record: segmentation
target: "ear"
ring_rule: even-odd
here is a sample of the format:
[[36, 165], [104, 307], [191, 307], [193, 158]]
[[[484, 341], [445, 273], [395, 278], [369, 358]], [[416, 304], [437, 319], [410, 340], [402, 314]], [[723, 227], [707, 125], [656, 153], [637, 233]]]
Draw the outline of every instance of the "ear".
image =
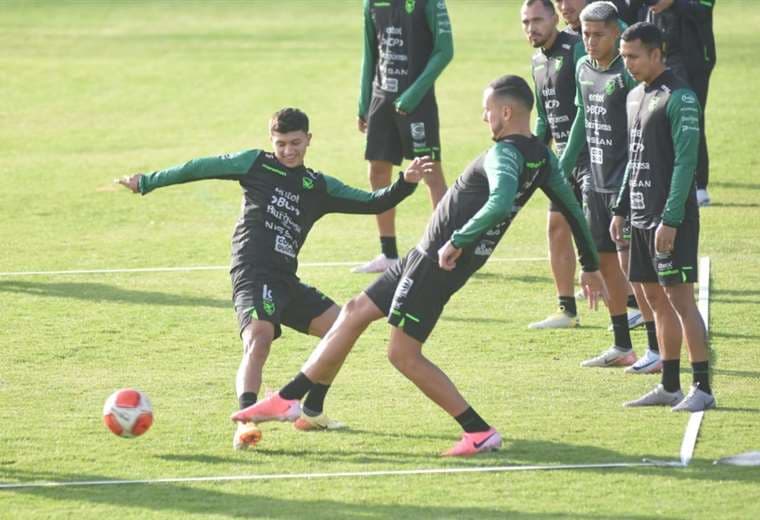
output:
[[507, 121], [511, 120], [513, 113], [513, 108], [510, 104], [506, 103], [502, 105], [502, 117]]
[[306, 145], [309, 146], [312, 138], [312, 133], [307, 133], [306, 136]]

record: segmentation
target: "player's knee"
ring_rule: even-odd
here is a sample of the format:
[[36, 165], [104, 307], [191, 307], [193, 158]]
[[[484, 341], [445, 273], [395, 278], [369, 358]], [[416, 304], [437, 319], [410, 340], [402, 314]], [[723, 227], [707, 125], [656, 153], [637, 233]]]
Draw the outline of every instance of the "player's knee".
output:
[[244, 356], [251, 358], [266, 358], [270, 351], [273, 339], [272, 334], [267, 331], [259, 330], [252, 330], [249, 334], [245, 334], [243, 340]]

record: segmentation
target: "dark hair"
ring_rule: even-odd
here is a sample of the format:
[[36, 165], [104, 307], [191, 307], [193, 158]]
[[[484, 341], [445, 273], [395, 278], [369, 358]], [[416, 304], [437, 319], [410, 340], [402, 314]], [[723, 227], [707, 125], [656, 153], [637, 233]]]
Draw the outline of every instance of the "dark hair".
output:
[[636, 40], [640, 40], [643, 46], [649, 50], [656, 49], [662, 50], [663, 44], [663, 32], [655, 25], [648, 22], [639, 22], [630, 26], [621, 34], [621, 41], [630, 42]]
[[488, 86], [493, 89], [495, 95], [503, 97], [509, 97], [517, 100], [523, 104], [529, 112], [533, 108], [534, 98], [532, 90], [526, 81], [522, 78], [516, 75], [505, 75], [492, 81]]
[[542, 4], [546, 9], [550, 11], [551, 14], [556, 14], [556, 10], [554, 4], [551, 0], [525, 0], [523, 6], [526, 7], [532, 6], [533, 4], [538, 3]]
[[285, 133], [301, 130], [307, 134], [309, 130], [309, 120], [307, 115], [299, 109], [287, 107], [280, 110], [274, 113], [270, 121], [270, 132]]
[[617, 23], [619, 16], [618, 9], [612, 2], [606, 1], [594, 1], [594, 2], [587, 4], [580, 13], [579, 18], [582, 22], [602, 22], [606, 24], [613, 23]]

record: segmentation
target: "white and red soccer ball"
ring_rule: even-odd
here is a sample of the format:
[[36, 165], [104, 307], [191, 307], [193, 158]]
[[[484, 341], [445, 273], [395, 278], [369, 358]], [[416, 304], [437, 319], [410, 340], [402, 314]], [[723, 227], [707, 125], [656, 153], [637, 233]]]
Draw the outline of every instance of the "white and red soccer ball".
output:
[[138, 390], [127, 388], [115, 391], [106, 401], [103, 410], [103, 419], [105, 424], [111, 432], [121, 437], [130, 438], [142, 435], [150, 428], [153, 422], [152, 406], [146, 394]]

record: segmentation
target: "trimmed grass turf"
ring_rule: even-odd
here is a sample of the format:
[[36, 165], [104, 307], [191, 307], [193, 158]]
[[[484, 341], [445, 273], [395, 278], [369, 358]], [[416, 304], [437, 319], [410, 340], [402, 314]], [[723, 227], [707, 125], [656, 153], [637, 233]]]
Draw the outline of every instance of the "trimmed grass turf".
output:
[[[608, 344], [604, 312], [583, 311], [580, 331], [528, 332], [524, 325], [553, 309], [553, 289], [546, 261], [489, 263], [451, 302], [425, 351], [448, 372], [477, 409], [505, 434], [505, 450], [471, 460], [441, 460], [434, 456], [457, 438], [457, 426], [390, 367], [384, 356], [387, 326], [376, 324], [361, 339], [328, 398], [328, 412], [352, 425], [348, 433], [299, 434], [286, 425], [267, 425], [261, 450], [239, 454], [231, 451], [228, 415], [235, 407], [233, 381], [239, 353], [227, 274], [216, 272], [0, 278], [0, 482], [266, 473], [348, 471], [482, 465], [604, 462], [676, 457], [687, 417], [660, 410], [622, 410], [619, 403], [648, 389], [657, 378], [625, 376], [619, 370], [580, 370], [577, 362]], [[0, 271], [227, 264], [230, 232], [240, 205], [236, 183], [206, 182], [171, 188], [140, 198], [115, 189], [109, 182], [119, 175], [166, 166], [197, 156], [267, 145], [266, 121], [275, 108], [298, 105], [310, 114], [315, 137], [306, 163], [360, 186], [366, 183], [355, 113], [361, 39], [359, 6], [338, 0], [242, 3], [67, 2], [5, 2], [0, 13], [0, 169], [4, 183], [0, 195]], [[715, 12], [720, 61], [713, 76], [708, 113], [714, 206], [702, 213], [701, 253], [713, 257], [711, 342], [719, 355], [714, 384], [720, 408], [705, 417], [694, 463], [687, 469], [645, 469], [154, 486], [0, 491], [0, 517], [236, 517], [241, 516], [363, 518], [407, 517], [648, 518], [747, 517], [757, 513], [758, 470], [711, 466], [714, 458], [760, 447], [756, 428], [760, 395], [757, 316], [759, 183], [754, 177], [759, 68], [751, 49], [760, 16], [738, 1], [723, 0]], [[457, 55], [438, 85], [445, 167], [449, 181], [488, 144], [487, 130], [480, 121], [480, 93], [486, 82], [507, 71], [528, 75], [530, 50], [519, 31], [518, 2], [450, 1]], [[372, 218], [330, 215], [316, 226], [302, 254], [302, 261], [366, 260], [377, 250]], [[102, 403], [114, 388], [132, 385], [147, 391], [154, 403], [157, 423], [144, 438], [127, 442], [110, 435], [99, 421]], [[545, 257], [545, 200], [539, 193], [522, 213], [495, 254], [499, 258]], [[316, 342], [292, 332], [274, 344], [264, 384], [275, 389], [292, 375]], [[372, 280], [340, 268], [306, 267], [299, 274], [343, 302]], [[413, 246], [430, 212], [423, 189], [398, 210], [401, 248]], [[633, 340], [641, 352], [646, 336], [635, 331]]]

